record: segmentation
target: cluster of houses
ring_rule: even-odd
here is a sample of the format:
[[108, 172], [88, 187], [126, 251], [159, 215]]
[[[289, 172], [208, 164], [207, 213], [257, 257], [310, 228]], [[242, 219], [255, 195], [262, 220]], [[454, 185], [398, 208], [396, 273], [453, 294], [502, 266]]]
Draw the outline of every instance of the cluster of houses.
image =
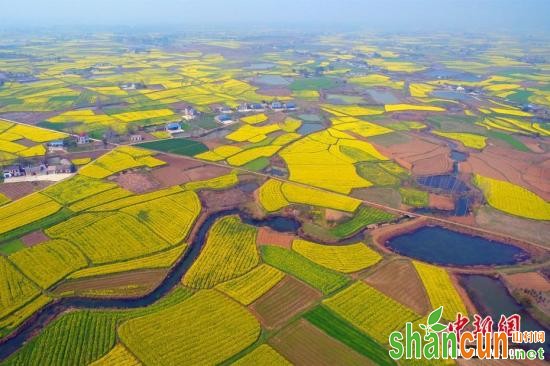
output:
[[76, 169], [73, 163], [65, 158], [53, 157], [44, 160], [37, 164], [32, 164], [28, 163], [22, 164], [14, 164], [9, 166], [3, 167], [2, 174], [4, 179], [15, 177], [44, 175], [55, 174], [74, 173]]
[[297, 105], [293, 102], [286, 102], [274, 101], [270, 103], [243, 103], [239, 105], [235, 110], [227, 106], [224, 106], [219, 109], [220, 114], [215, 117], [216, 122], [225, 125], [230, 124], [234, 122], [233, 117], [231, 116], [234, 112], [243, 113], [255, 112], [258, 113], [263, 112], [267, 110], [280, 111], [293, 111], [297, 110]]

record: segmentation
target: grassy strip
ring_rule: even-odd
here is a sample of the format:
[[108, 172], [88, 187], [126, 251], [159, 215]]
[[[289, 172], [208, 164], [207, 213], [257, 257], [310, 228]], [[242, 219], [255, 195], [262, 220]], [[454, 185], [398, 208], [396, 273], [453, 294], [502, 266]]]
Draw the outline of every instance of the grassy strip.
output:
[[173, 139], [161, 140], [143, 143], [135, 145], [143, 148], [186, 156], [192, 156], [208, 151], [208, 149], [205, 145], [200, 142], [195, 141], [181, 138], [177, 138]]
[[386, 349], [370, 337], [357, 329], [324, 307], [320, 305], [305, 314], [304, 317], [314, 325], [322, 330], [330, 336], [338, 340], [361, 354], [366, 356], [372, 360], [378, 365], [396, 365], [396, 363], [390, 358]]
[[348, 237], [369, 225], [388, 221], [392, 220], [395, 216], [384, 211], [371, 207], [361, 206], [355, 216], [349, 220], [342, 223], [330, 229], [330, 233], [340, 238]]
[[54, 225], [60, 222], [64, 221], [74, 214], [72, 211], [66, 208], [62, 208], [62, 209], [54, 214], [15, 229], [4, 234], [0, 235], [0, 243], [4, 243], [18, 238], [24, 235], [37, 230], [46, 228]]
[[319, 290], [324, 294], [328, 294], [344, 286], [349, 281], [346, 277], [334, 271], [322, 267], [309, 260], [296, 252], [279, 247], [271, 246], [261, 246], [261, 253], [263, 260], [268, 264], [292, 275], [302, 280], [313, 287]]

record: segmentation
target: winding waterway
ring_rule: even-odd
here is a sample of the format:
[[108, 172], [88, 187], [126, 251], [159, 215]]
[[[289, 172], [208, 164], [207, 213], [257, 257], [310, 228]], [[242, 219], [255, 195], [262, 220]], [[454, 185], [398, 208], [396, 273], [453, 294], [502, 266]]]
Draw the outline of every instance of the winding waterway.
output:
[[59, 299], [47, 305], [20, 326], [11, 336], [0, 341], [0, 361], [4, 360], [19, 349], [29, 340], [40, 332], [46, 326], [64, 312], [71, 309], [116, 309], [120, 310], [144, 307], [152, 304], [170, 292], [180, 281], [199, 255], [204, 244], [208, 233], [215, 221], [224, 216], [239, 214], [244, 223], [256, 226], [268, 226], [274, 230], [281, 232], [293, 232], [299, 228], [300, 224], [292, 219], [277, 216], [259, 220], [245, 217], [236, 209], [217, 212], [209, 215], [199, 228], [190, 247], [175, 265], [157, 288], [145, 296], [137, 298], [115, 299], [70, 297]]

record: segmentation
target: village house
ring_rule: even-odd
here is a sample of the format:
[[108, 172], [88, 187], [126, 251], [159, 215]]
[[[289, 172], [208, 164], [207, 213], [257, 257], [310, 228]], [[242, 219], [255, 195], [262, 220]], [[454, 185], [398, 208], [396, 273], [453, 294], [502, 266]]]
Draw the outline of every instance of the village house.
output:
[[66, 158], [55, 157], [48, 159], [47, 164], [46, 174], [63, 174], [72, 173], [76, 170], [74, 164]]
[[273, 101], [270, 106], [272, 110], [277, 111], [283, 110], [284, 108], [283, 103], [282, 103], [278, 101]]
[[234, 113], [233, 109], [228, 106], [222, 106], [219, 108], [219, 112], [222, 114], [230, 114]]
[[56, 152], [65, 151], [65, 145], [64, 141], [60, 140], [55, 140], [57, 141], [52, 141], [47, 144], [48, 152], [53, 153], [51, 152]]
[[3, 168], [3, 172], [2, 172], [4, 180], [6, 178], [16, 177], [24, 175], [24, 171], [21, 166], [22, 165], [16, 164], [14, 165], [8, 166]]
[[131, 134], [129, 138], [130, 142], [139, 142], [143, 140], [143, 139], [142, 135], [137, 134], [133, 134], [132, 136]]
[[284, 106], [285, 110], [292, 111], [298, 110], [297, 109], [297, 105], [293, 102], [288, 102], [284, 104]]
[[216, 122], [217, 122], [221, 124], [226, 125], [230, 124], [234, 122], [231, 116], [224, 114], [222, 114], [215, 117]]
[[198, 116], [198, 112], [197, 110], [190, 106], [186, 106], [184, 109], [183, 119], [188, 120], [188, 121], [194, 119]]
[[76, 136], [76, 143], [80, 145], [90, 143], [90, 139], [88, 135], [89, 134], [84, 133], [80, 133], [80, 134]]

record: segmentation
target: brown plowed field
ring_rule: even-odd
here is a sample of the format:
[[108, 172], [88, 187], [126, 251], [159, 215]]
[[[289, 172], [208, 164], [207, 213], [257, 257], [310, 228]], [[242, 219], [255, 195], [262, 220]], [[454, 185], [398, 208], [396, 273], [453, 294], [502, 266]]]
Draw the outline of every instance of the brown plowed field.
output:
[[405, 259], [391, 260], [382, 265], [371, 275], [363, 281], [399, 302], [409, 307], [419, 314], [426, 314], [430, 309], [430, 304], [422, 282], [411, 262]]
[[286, 327], [278, 334], [269, 340], [269, 344], [281, 354], [295, 365], [299, 366], [302, 365], [306, 366], [313, 365], [319, 366], [324, 365], [328, 366], [337, 365], [375, 365], [372, 361], [356, 352], [345, 345], [330, 337], [320, 330], [305, 320], [301, 319]]
[[297, 280], [290, 276], [286, 276], [282, 281], [253, 303], [249, 307], [258, 318], [264, 327], [269, 329], [278, 328], [295, 315], [304, 310], [314, 303], [321, 295], [318, 291]]

